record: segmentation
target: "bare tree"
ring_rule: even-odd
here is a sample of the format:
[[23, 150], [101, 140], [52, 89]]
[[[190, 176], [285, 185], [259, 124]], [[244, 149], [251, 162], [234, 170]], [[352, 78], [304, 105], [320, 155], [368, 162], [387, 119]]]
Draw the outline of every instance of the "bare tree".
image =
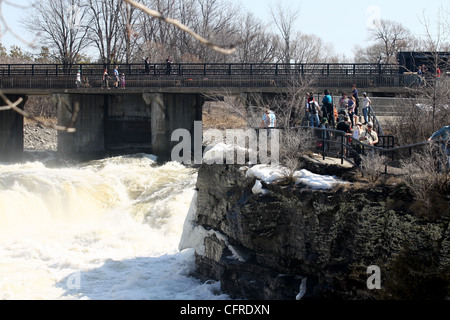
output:
[[85, 25], [87, 13], [83, 0], [36, 0], [32, 6], [33, 10], [29, 18], [24, 19], [24, 25], [37, 37], [46, 45], [55, 50], [55, 56], [63, 65], [71, 65], [75, 63], [78, 56], [89, 44]]
[[404, 181], [413, 193], [416, 201], [413, 205], [418, 213], [432, 215], [428, 217], [435, 217], [444, 214], [448, 213], [448, 200], [445, 200], [445, 195], [448, 195], [450, 191], [450, 173], [448, 165], [448, 157], [440, 146], [436, 144], [430, 144], [423, 147], [421, 152], [416, 152], [410, 157], [402, 161], [402, 168], [409, 173], [404, 176]]
[[264, 63], [273, 62], [275, 58], [279, 44], [278, 37], [265, 31], [266, 27], [262, 22], [251, 13], [246, 13], [240, 21], [239, 41], [240, 45], [237, 51], [237, 55], [236, 57], [237, 61], [244, 63]]
[[328, 45], [324, 43], [322, 39], [317, 36], [313, 34], [310, 35], [297, 32], [294, 40], [291, 45], [291, 51], [290, 55], [292, 60], [296, 63], [315, 63], [326, 62], [332, 58], [333, 54], [333, 50], [332, 45]]
[[380, 57], [379, 62], [384, 63], [397, 63], [397, 53], [403, 50], [405, 50], [412, 41], [411, 32], [401, 24], [397, 22], [389, 20], [385, 20], [381, 19], [379, 24], [376, 24], [373, 29], [369, 30], [370, 36], [374, 41], [374, 42], [379, 45], [375, 46], [380, 50]]
[[123, 26], [123, 22], [120, 17], [124, 3], [122, 0], [87, 0], [88, 4], [90, 21], [88, 25], [89, 35], [99, 52], [101, 61], [106, 64], [110, 64], [118, 60], [118, 58], [123, 46], [123, 41], [121, 26]]
[[283, 7], [281, 2], [282, 1], [278, 0], [275, 5], [276, 6], [271, 8], [271, 13], [273, 21], [279, 31], [284, 43], [284, 47], [280, 53], [280, 60], [284, 63], [291, 63], [291, 40], [293, 33], [294, 25], [299, 15], [300, 11], [298, 8], [288, 7]]
[[[202, 35], [207, 38], [212, 39], [218, 42], [226, 44], [230, 44], [230, 40], [234, 43], [238, 32], [235, 21], [239, 13], [238, 8], [233, 6], [228, 2], [221, 0], [197, 0], [198, 6], [198, 14], [194, 17], [198, 18], [194, 22], [193, 30], [197, 33]], [[196, 44], [195, 52], [202, 61], [215, 62], [224, 62], [229, 57], [221, 54], [215, 51], [211, 51], [206, 47], [197, 42]]]
[[439, 109], [448, 108], [449, 104], [450, 86], [447, 77], [439, 78], [438, 71], [439, 69], [450, 70], [450, 62], [447, 56], [446, 60], [441, 54], [441, 51], [448, 51], [450, 48], [450, 38], [448, 25], [448, 20], [450, 17], [448, 10], [444, 10], [441, 6], [437, 17], [436, 15], [431, 23], [424, 15], [421, 22], [423, 24], [425, 31], [425, 36], [423, 40], [424, 46], [428, 50], [427, 68], [429, 69], [428, 80], [421, 89], [421, 96], [425, 97], [425, 98], [432, 107], [432, 131], [436, 130], [436, 117]]
[[139, 19], [139, 15], [142, 15], [142, 11], [141, 11], [127, 3], [121, 7], [121, 12], [122, 24], [121, 28], [125, 45], [125, 61], [127, 64], [132, 62], [133, 53], [137, 49], [139, 37], [139, 34], [136, 30]]
[[[234, 43], [238, 32], [234, 22], [237, 11], [227, 3], [221, 0], [174, 0], [170, 1], [150, 0], [148, 5], [156, 9], [151, 9], [143, 4], [132, 0], [122, 0], [145, 12], [148, 16], [141, 18], [140, 29], [146, 47], [143, 52], [149, 53], [157, 60], [165, 59], [169, 55], [179, 62], [183, 57], [211, 62], [228, 59], [228, 55], [233, 54], [236, 50]], [[225, 43], [221, 47], [215, 43]], [[212, 49], [208, 51], [205, 47]]]

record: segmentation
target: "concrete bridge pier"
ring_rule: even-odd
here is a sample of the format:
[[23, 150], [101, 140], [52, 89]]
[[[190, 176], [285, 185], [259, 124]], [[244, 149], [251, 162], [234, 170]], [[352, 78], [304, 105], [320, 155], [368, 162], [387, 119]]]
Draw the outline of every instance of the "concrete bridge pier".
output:
[[[1, 107], [6, 107], [6, 102], [0, 97], [0, 161], [13, 161], [22, 158], [24, 142], [23, 141], [24, 136], [23, 132], [24, 120], [22, 115], [13, 110], [1, 110]], [[23, 110], [28, 97], [27, 96], [11, 95], [5, 96], [13, 103], [20, 98], [24, 99], [17, 107]]]
[[205, 98], [199, 94], [184, 94], [162, 93], [144, 93], [143, 97], [146, 103], [151, 109], [151, 137], [152, 153], [159, 155], [170, 155], [171, 150], [178, 142], [171, 142], [171, 134], [177, 129], [187, 129], [191, 134], [192, 139], [194, 139], [194, 121], [202, 121], [202, 108], [205, 102]]
[[67, 154], [117, 152], [146, 152], [162, 157], [170, 155], [172, 147], [178, 142], [171, 142], [171, 133], [177, 129], [188, 129], [193, 137], [194, 130], [194, 121], [201, 121], [202, 110], [204, 99], [200, 94], [162, 93], [122, 93], [112, 93], [94, 94], [75, 93], [65, 94], [56, 94], [52, 96], [53, 100], [57, 107], [59, 125], [67, 126], [77, 109], [78, 111], [74, 125], [76, 131], [72, 133], [63, 131], [58, 133], [58, 153]]

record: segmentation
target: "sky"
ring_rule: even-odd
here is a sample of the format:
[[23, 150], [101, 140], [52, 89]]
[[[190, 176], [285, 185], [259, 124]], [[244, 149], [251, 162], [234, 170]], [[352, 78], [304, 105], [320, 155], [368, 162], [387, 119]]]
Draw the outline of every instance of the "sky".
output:
[[[399, 22], [416, 36], [420, 37], [424, 34], [425, 29], [422, 23], [424, 17], [431, 19], [437, 15], [441, 7], [450, 9], [447, 1], [436, 0], [336, 0], [280, 0], [283, 8], [292, 8], [293, 12], [299, 8], [299, 15], [295, 25], [296, 30], [306, 34], [314, 34], [318, 36], [326, 43], [332, 44], [336, 53], [340, 55], [344, 54], [348, 57], [353, 57], [353, 48], [358, 45], [364, 48], [369, 41], [370, 43], [368, 27], [373, 27], [373, 21], [378, 19], [391, 20]], [[274, 7], [276, 0], [233, 0], [233, 2], [240, 3], [257, 17], [265, 17], [269, 23], [270, 17], [270, 6]]]
[[[373, 26], [373, 20], [382, 19], [397, 21], [407, 28], [415, 35], [419, 37], [424, 34], [423, 16], [430, 20], [437, 15], [441, 6], [450, 10], [450, 5], [444, 0], [343, 0], [334, 1], [329, 0], [280, 0], [284, 9], [300, 10], [295, 26], [295, 30], [307, 34], [314, 34], [320, 37], [324, 42], [332, 45], [336, 54], [352, 59], [354, 47], [358, 45], [364, 47], [370, 42], [368, 28]], [[9, 3], [14, 3], [21, 6], [20, 8], [7, 3], [2, 4], [3, 17], [8, 25], [26, 40], [31, 40], [18, 22], [25, 18], [26, 10], [23, 8], [29, 6], [30, 0], [9, 0]], [[270, 9], [276, 2], [272, 0], [229, 0], [232, 4], [241, 5], [244, 10], [251, 12], [256, 16], [269, 24], [271, 20]], [[4, 34], [4, 24], [1, 23], [2, 36], [1, 43], [8, 49], [15, 44], [21, 47], [26, 51], [27, 44], [8, 32]]]

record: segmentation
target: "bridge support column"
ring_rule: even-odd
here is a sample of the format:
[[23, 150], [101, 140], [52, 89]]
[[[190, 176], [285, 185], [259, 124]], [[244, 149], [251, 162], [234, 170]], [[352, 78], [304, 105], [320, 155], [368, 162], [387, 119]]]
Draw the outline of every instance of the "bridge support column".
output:
[[52, 94], [51, 99], [56, 106], [58, 121], [58, 125], [63, 126], [69, 126], [75, 111], [77, 116], [73, 125], [75, 132], [70, 132], [58, 131], [58, 153], [63, 154], [92, 153], [105, 151], [105, 99], [103, 95], [60, 94]]
[[[0, 161], [14, 161], [22, 159], [24, 142], [23, 141], [24, 135], [23, 131], [24, 121], [23, 116], [11, 109], [9, 110], [0, 110]], [[22, 98], [23, 100], [17, 107], [23, 110], [25, 104], [27, 100], [28, 96], [6, 96], [13, 104], [17, 99]], [[0, 106], [5, 106], [7, 103], [0, 98]]]
[[185, 129], [190, 131], [192, 139], [194, 139], [194, 121], [202, 121], [202, 108], [205, 101], [205, 98], [198, 94], [184, 94], [162, 93], [144, 93], [143, 97], [145, 101], [151, 108], [151, 124], [152, 146], [152, 154], [169, 156], [172, 149], [177, 143], [171, 141], [172, 132], [178, 129]]
[[201, 121], [204, 98], [199, 94], [159, 93], [115, 93], [111, 91], [105, 94], [56, 94], [52, 96], [54, 102], [57, 106], [58, 114], [58, 124], [66, 127], [77, 108], [78, 112], [74, 126], [76, 132], [58, 132], [58, 153], [63, 154], [100, 153], [148, 152], [164, 158], [170, 155], [172, 149], [176, 142], [171, 142], [171, 133], [177, 129], [187, 129], [193, 134], [195, 121]]
[[170, 137], [168, 129], [169, 120], [166, 114], [167, 110], [164, 100], [163, 94], [159, 93], [143, 93], [143, 98], [147, 105], [150, 106], [151, 112], [151, 138], [152, 152], [156, 154], [165, 153], [170, 147]]

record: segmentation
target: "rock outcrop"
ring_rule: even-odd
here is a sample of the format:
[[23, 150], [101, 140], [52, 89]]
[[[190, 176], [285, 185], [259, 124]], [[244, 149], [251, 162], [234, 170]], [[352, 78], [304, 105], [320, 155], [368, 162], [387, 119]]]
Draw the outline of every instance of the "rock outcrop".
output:
[[[236, 165], [203, 165], [199, 168], [195, 206], [186, 222], [184, 237], [192, 239], [184, 242], [183, 247], [196, 246], [196, 276], [205, 281], [211, 279], [220, 281], [222, 290], [237, 299], [317, 299], [450, 299], [450, 219], [445, 216], [432, 220], [417, 216], [409, 209], [413, 199], [407, 188], [399, 185], [370, 188], [336, 188], [332, 190], [313, 190], [307, 187], [290, 183], [263, 184], [268, 193], [264, 195], [251, 192], [256, 180], [246, 178], [245, 169]], [[381, 289], [374, 288], [369, 284], [381, 284]], [[379, 267], [379, 272], [373, 270], [371, 266]], [[194, 238], [201, 239], [195, 245]]]

